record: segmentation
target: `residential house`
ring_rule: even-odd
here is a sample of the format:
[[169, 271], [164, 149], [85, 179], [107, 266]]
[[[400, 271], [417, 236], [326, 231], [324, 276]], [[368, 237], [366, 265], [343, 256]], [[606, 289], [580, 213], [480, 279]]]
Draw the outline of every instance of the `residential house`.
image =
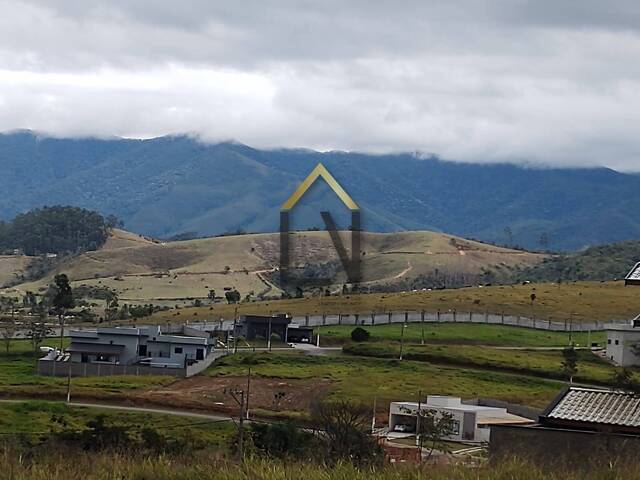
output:
[[596, 464], [614, 462], [619, 459], [634, 458], [640, 448], [640, 398], [635, 393], [594, 388], [574, 387], [566, 387], [558, 395], [540, 415], [537, 423], [526, 425], [497, 425], [492, 427], [490, 441], [490, 455], [493, 462], [516, 456], [529, 459], [542, 465], [569, 464], [587, 469]]
[[389, 432], [416, 434], [417, 412], [430, 410], [439, 413], [447, 413], [453, 416], [453, 434], [447, 437], [446, 440], [476, 443], [487, 442], [490, 438], [490, 430], [493, 425], [500, 424], [523, 424], [532, 423], [531, 419], [509, 413], [506, 408], [488, 406], [462, 402], [461, 398], [449, 396], [428, 395], [425, 403], [409, 402], [394, 402], [390, 403], [389, 422]]

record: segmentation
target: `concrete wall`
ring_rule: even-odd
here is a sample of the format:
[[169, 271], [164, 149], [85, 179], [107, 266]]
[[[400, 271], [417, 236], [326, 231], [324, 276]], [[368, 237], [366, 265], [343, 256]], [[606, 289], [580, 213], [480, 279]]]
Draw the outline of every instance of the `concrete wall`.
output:
[[71, 377], [98, 376], [125, 375], [169, 375], [177, 377], [183, 377], [187, 376], [187, 370], [183, 368], [163, 368], [138, 365], [123, 365], [92, 363], [80, 363], [58, 362], [47, 360], [39, 360], [37, 366], [37, 372], [39, 375], [56, 376], [68, 376], [71, 367]]
[[205, 359], [185, 368], [154, 367], [141, 365], [124, 365], [84, 363], [57, 362], [49, 360], [38, 360], [37, 371], [38, 375], [57, 376], [67, 376], [70, 368], [72, 377], [93, 376], [126, 375], [169, 375], [177, 377], [188, 377], [200, 373], [210, 366], [213, 362], [227, 354], [223, 351], [212, 351]]
[[640, 437], [625, 435], [558, 429], [505, 425], [492, 427], [491, 432], [489, 452], [491, 461], [496, 463], [510, 458], [517, 457], [530, 460], [542, 466], [551, 467], [564, 464], [586, 469], [590, 466], [627, 459], [635, 458], [640, 447]]

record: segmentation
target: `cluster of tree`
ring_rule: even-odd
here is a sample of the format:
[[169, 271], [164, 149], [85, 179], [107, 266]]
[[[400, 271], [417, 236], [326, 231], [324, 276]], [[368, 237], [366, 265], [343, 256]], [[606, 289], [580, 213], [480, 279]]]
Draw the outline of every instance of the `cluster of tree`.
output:
[[0, 251], [10, 251], [18, 249], [29, 255], [39, 255], [47, 253], [64, 254], [75, 253], [97, 249], [106, 242], [109, 229], [122, 225], [120, 221], [114, 216], [104, 217], [96, 212], [76, 207], [66, 206], [52, 206], [33, 210], [19, 215], [9, 222], [0, 222]]
[[250, 447], [253, 453], [273, 458], [304, 460], [311, 460], [327, 464], [334, 464], [342, 461], [356, 464], [360, 466], [381, 464], [383, 458], [382, 449], [371, 434], [371, 411], [369, 406], [346, 400], [321, 402], [312, 407], [310, 423], [312, 427], [298, 425], [292, 422], [268, 423], [253, 423], [249, 430]]
[[65, 414], [54, 414], [51, 418], [57, 428], [50, 439], [54, 442], [61, 442], [67, 447], [77, 448], [86, 451], [100, 451], [127, 452], [133, 451], [145, 454], [182, 454], [189, 453], [204, 446], [191, 441], [186, 438], [177, 438], [168, 436], [152, 427], [144, 427], [138, 430], [125, 425], [112, 423], [103, 415], [99, 415], [87, 421], [82, 429], [70, 424]]

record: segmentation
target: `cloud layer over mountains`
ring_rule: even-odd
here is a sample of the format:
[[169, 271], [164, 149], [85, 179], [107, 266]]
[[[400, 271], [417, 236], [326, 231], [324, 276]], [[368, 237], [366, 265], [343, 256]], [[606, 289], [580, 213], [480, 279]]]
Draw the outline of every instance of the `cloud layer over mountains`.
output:
[[232, 139], [262, 147], [286, 146], [383, 152], [420, 150], [452, 159], [472, 161], [509, 161], [582, 166], [599, 164], [625, 170], [640, 170], [640, 141], [635, 131], [640, 117], [640, 7], [636, 2], [466, 1], [450, 2], [398, 1], [189, 1], [0, 0], [0, 129], [29, 128], [57, 135], [82, 135], [146, 137], [178, 132], [193, 132], [208, 140]]

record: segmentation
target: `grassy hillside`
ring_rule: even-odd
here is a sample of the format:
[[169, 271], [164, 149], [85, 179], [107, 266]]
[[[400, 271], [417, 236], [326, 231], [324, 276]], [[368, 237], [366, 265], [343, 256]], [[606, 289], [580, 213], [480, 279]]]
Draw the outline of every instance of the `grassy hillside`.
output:
[[[637, 288], [624, 286], [623, 282], [574, 282], [563, 284], [550, 283], [466, 288], [437, 291], [424, 291], [397, 293], [347, 295], [244, 303], [237, 305], [239, 314], [274, 314], [279, 313], [302, 314], [339, 314], [402, 311], [450, 311], [483, 313], [488, 312], [527, 316], [534, 315], [538, 318], [567, 322], [625, 320], [636, 316], [640, 311], [640, 296]], [[206, 319], [233, 318], [235, 305], [217, 304], [211, 307], [191, 308], [156, 313], [151, 319], [158, 322], [181, 321], [188, 319]], [[536, 301], [531, 305], [531, 293], [536, 293]]]
[[[221, 297], [225, 287], [238, 289], [243, 297], [252, 292], [254, 296], [280, 296], [281, 292], [271, 277], [279, 263], [279, 234], [261, 234], [228, 236], [171, 242], [160, 242], [115, 229], [104, 247], [97, 251], [87, 252], [61, 264], [47, 278], [18, 286], [17, 291], [37, 290], [45, 285], [56, 272], [65, 272], [72, 279], [74, 286], [82, 285], [107, 287], [117, 292], [122, 302], [170, 302], [181, 299], [206, 298], [211, 288]], [[483, 281], [487, 269], [501, 269], [509, 271], [517, 266], [529, 266], [541, 261], [545, 256], [490, 245], [432, 232], [405, 232], [393, 234], [364, 233], [362, 241], [362, 289], [390, 289], [432, 281], [440, 285], [474, 284]], [[292, 260], [299, 268], [336, 270], [333, 289], [339, 291], [345, 279], [336, 253], [327, 232], [310, 231], [291, 234]], [[342, 232], [343, 240], [348, 243], [348, 233]]]

